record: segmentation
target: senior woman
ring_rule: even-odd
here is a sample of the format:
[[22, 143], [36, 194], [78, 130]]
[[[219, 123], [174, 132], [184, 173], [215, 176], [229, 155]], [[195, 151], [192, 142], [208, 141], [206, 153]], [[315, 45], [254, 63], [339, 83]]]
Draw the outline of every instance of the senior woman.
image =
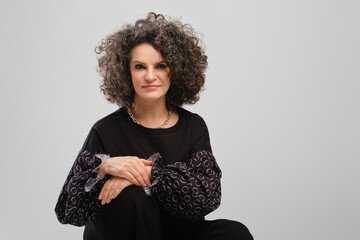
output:
[[108, 36], [96, 49], [99, 59], [99, 73], [103, 77], [101, 90], [109, 101], [120, 106], [118, 110], [96, 122], [88, 135], [62, 188], [55, 210], [59, 221], [79, 226], [85, 225], [84, 240], [101, 239], [227, 239], [253, 239], [248, 230], [242, 223], [223, 219], [208, 221], [203, 217], [220, 206], [221, 192], [220, 182], [221, 172], [212, 153], [207, 126], [201, 117], [182, 108], [182, 104], [193, 104], [199, 100], [199, 93], [203, 88], [205, 77], [204, 73], [207, 67], [207, 57], [193, 28], [176, 20], [171, 20], [159, 14], [149, 13], [147, 18], [138, 20], [134, 25], [126, 25], [120, 30]]

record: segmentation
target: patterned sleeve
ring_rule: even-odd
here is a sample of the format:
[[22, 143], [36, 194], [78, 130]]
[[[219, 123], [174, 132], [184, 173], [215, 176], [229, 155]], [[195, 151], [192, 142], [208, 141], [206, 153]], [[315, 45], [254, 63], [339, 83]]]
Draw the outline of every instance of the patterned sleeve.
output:
[[184, 162], [178, 162], [166, 165], [163, 164], [163, 160], [158, 153], [154, 162], [151, 174], [158, 180], [157, 184], [152, 186], [152, 192], [162, 204], [166, 211], [178, 218], [194, 221], [202, 219], [204, 216], [213, 211], [220, 205], [221, 197], [221, 188], [220, 181], [222, 173], [212, 153], [208, 151], [203, 150], [192, 154], [188, 165]]
[[[55, 209], [57, 217], [60, 223], [67, 224], [71, 224], [77, 226], [82, 226], [96, 218], [100, 211], [100, 200], [97, 199], [102, 186], [106, 180], [106, 178], [100, 180], [98, 184], [94, 184], [98, 177], [97, 173], [98, 167], [101, 163], [101, 158], [98, 157], [85, 150], [85, 151], [80, 152], [75, 162], [72, 167], [61, 191]], [[86, 192], [85, 188], [92, 179], [91, 187]]]

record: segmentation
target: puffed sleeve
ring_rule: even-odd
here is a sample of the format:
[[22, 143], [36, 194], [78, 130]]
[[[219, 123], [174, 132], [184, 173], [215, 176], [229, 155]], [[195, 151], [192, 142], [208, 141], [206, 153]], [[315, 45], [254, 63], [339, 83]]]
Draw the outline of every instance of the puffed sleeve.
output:
[[204, 216], [218, 208], [221, 200], [221, 188], [220, 181], [222, 173], [215, 160], [214, 156], [209, 151], [200, 151], [191, 155], [190, 162], [188, 165], [184, 162], [177, 162], [172, 164], [164, 165], [161, 156], [157, 154], [157, 158], [154, 162], [152, 170], [152, 175], [159, 180], [152, 188], [152, 191], [168, 212], [175, 217], [194, 221], [201, 220]]
[[94, 220], [100, 212], [100, 201], [98, 197], [102, 187], [108, 177], [108, 176], [99, 181], [97, 173], [98, 168], [102, 162], [106, 158], [103, 153], [103, 148], [98, 135], [94, 129], [92, 129], [89, 134], [70, 171], [61, 191], [55, 208], [55, 212], [60, 223], [67, 224], [71, 224], [77, 226], [81, 226]]
[[166, 211], [175, 217], [188, 220], [195, 221], [203, 219], [205, 215], [217, 209], [221, 201], [221, 185], [220, 181], [222, 174], [220, 169], [211, 151], [209, 135], [204, 121], [198, 117], [198, 124], [195, 124], [192, 145], [192, 152], [188, 162], [178, 162], [165, 165], [161, 155], [157, 154], [151, 157], [154, 161], [151, 174], [155, 177], [157, 183], [152, 186], [152, 192], [159, 200]]

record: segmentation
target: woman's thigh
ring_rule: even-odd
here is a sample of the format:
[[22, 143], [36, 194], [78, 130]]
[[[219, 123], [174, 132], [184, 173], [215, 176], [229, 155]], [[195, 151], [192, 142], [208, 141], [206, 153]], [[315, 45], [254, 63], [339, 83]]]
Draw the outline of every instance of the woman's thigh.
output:
[[236, 221], [223, 219], [216, 220], [206, 221], [200, 227], [197, 235], [196, 240], [213, 240], [217, 239], [228, 240], [253, 240], [253, 238], [247, 227], [241, 223]]

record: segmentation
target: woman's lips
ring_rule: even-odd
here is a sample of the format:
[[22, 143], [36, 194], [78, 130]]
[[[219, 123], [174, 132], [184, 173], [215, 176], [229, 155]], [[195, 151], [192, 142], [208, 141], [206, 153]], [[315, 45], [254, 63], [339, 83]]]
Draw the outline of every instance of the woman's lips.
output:
[[160, 87], [159, 85], [146, 85], [142, 87], [149, 90], [154, 90]]

